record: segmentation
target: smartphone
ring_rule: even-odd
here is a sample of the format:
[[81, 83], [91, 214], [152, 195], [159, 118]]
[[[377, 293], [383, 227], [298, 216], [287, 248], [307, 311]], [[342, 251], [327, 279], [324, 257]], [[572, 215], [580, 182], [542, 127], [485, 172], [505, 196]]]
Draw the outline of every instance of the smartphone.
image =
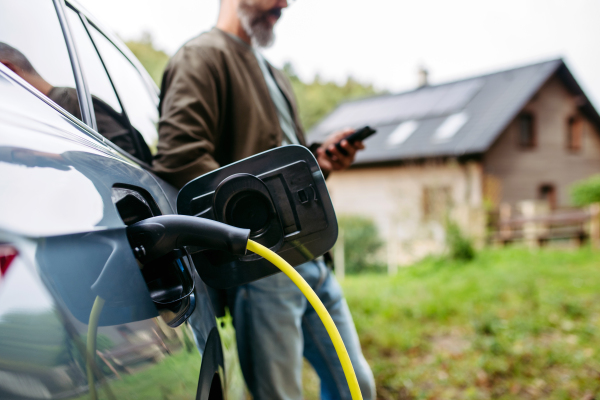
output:
[[[347, 140], [351, 144], [358, 141], [362, 141], [374, 134], [376, 130], [369, 127], [370, 126], [365, 126], [365, 127], [358, 129], [353, 133], [342, 140]], [[344, 155], [348, 155], [347, 151], [341, 146], [341, 141], [335, 144], [336, 148]], [[332, 156], [332, 154], [327, 148], [325, 151], [328, 156]]]

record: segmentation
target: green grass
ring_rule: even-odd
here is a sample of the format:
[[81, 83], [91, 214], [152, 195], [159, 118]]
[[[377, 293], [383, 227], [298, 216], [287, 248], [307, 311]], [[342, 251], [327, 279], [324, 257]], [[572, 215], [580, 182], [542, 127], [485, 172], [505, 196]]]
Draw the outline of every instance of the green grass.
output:
[[[435, 259], [428, 259], [391, 277], [384, 275], [349, 275], [343, 283], [344, 292], [354, 318], [365, 355], [375, 374], [379, 399], [594, 399], [600, 394], [600, 253], [585, 249], [570, 251], [545, 250], [536, 252], [515, 248], [482, 251], [472, 262], [464, 263]], [[188, 353], [182, 348], [177, 354], [129, 375], [123, 374], [123, 380], [111, 380], [110, 387], [118, 398], [139, 399], [178, 399], [193, 396], [200, 365], [200, 355], [195, 351]], [[235, 343], [229, 319], [225, 318], [225, 328], [220, 329], [229, 367], [235, 364]], [[318, 378], [306, 363], [304, 381], [305, 399], [318, 399]], [[228, 388], [232, 398], [244, 397], [239, 366], [227, 372], [233, 387]], [[159, 390], [147, 382], [166, 382]], [[107, 394], [100, 389], [100, 399]]]
[[568, 399], [593, 398], [600, 390], [600, 254], [587, 249], [572, 251], [547, 250], [534, 252], [515, 248], [482, 251], [471, 263], [461, 263], [444, 260], [428, 259], [391, 277], [384, 275], [350, 275], [343, 283], [345, 294], [354, 318], [365, 355], [375, 374], [379, 399], [506, 399], [521, 398]]

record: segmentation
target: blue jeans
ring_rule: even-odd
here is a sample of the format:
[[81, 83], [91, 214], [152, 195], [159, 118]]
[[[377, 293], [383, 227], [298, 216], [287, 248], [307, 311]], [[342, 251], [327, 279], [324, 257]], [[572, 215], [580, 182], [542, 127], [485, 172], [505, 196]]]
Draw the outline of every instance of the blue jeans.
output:
[[[237, 289], [233, 311], [233, 317], [242, 372], [254, 400], [265, 400], [282, 399], [289, 400], [302, 399], [302, 356], [311, 363], [321, 380], [321, 399], [351, 399], [344, 373], [332, 343], [319, 317], [300, 291], [284, 273], [274, 275], [242, 286]], [[297, 266], [297, 270], [315, 291], [331, 315], [344, 341], [354, 368], [365, 400], [375, 399], [375, 387], [372, 372], [363, 356], [354, 324], [339, 284], [322, 261], [313, 261]]]

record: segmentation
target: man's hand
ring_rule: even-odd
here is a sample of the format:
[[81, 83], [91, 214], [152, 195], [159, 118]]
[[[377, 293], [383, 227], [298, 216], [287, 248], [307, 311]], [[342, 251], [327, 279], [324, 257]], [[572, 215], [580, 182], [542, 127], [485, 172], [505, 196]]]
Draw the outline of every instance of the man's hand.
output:
[[[317, 150], [317, 160], [321, 170], [325, 173], [329, 173], [333, 171], [338, 171], [346, 169], [353, 163], [356, 152], [357, 151], [365, 148], [361, 141], [358, 141], [352, 144], [342, 139], [354, 133], [354, 129], [345, 129], [332, 134]], [[341, 147], [347, 152], [346, 156], [336, 148], [335, 144], [340, 141], [341, 139]], [[330, 155], [326, 154], [326, 150], [329, 150]]]

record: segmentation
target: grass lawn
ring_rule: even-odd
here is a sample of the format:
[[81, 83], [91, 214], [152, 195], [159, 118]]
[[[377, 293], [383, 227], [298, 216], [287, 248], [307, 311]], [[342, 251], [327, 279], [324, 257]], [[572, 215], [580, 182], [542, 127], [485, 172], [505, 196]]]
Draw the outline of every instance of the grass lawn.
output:
[[600, 253], [585, 249], [570, 251], [548, 250], [536, 251], [514, 248], [482, 251], [473, 262], [465, 263], [428, 259], [391, 277], [384, 275], [357, 275], [347, 277], [343, 283], [344, 291], [355, 321], [365, 355], [375, 374], [379, 399], [594, 399], [600, 392]]
[[[356, 275], [347, 277], [342, 286], [354, 318], [365, 355], [374, 371], [379, 399], [600, 399], [600, 253], [585, 249], [573, 251], [546, 250], [533, 252], [524, 249], [515, 248], [482, 251], [473, 262], [465, 263], [428, 259], [391, 277], [384, 275]], [[187, 398], [194, 393], [200, 364], [200, 354], [181, 350], [176, 356], [110, 383], [113, 393], [128, 399], [162, 398], [167, 399]], [[230, 398], [243, 398], [243, 385], [239, 369], [234, 369], [236, 355], [232, 330], [221, 330], [229, 370]], [[305, 366], [304, 387], [305, 399], [318, 399], [318, 379], [310, 367]], [[173, 382], [159, 389], [147, 382]], [[100, 389], [100, 398], [106, 398], [106, 393]]]

